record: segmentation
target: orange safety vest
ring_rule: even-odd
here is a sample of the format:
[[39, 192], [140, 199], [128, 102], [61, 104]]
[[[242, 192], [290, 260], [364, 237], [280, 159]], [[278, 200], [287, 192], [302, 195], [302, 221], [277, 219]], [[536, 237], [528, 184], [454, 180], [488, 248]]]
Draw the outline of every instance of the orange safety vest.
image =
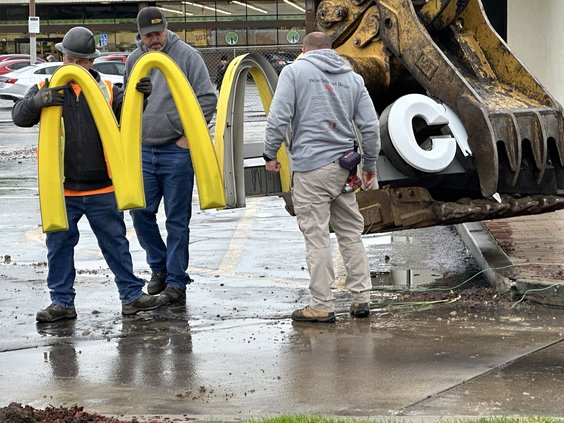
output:
[[[64, 189], [64, 196], [83, 196], [107, 193], [114, 192], [114, 188], [112, 184], [110, 186], [103, 188], [93, 190], [81, 191], [72, 190], [68, 189]], [[104, 96], [108, 102], [111, 108], [113, 101], [113, 85], [111, 81], [103, 80], [98, 82]], [[78, 98], [81, 93], [81, 89], [79, 85], [71, 81], [71, 86], [77, 98]], [[40, 89], [43, 86], [45, 82], [43, 80], [37, 84]], [[108, 169], [108, 173], [111, 178], [111, 176], [108, 163], [106, 158], [106, 164]], [[64, 127], [63, 121], [61, 122], [62, 129]], [[64, 146], [64, 142], [62, 145]], [[64, 139], [64, 132], [63, 137]]]

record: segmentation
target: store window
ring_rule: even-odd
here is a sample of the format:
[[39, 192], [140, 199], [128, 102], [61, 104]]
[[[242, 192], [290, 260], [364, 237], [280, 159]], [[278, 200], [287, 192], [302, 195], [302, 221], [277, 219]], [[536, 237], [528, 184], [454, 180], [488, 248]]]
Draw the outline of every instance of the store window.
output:
[[138, 3], [114, 3], [113, 5], [115, 12], [115, 23], [136, 23], [136, 17], [138, 13]]
[[111, 4], [84, 4], [84, 11], [85, 23], [114, 23], [114, 9]]
[[[187, 21], [207, 21], [214, 22], [216, 19], [216, 14], [215, 1], [183, 1], [182, 3], [185, 7], [185, 12], [187, 16]], [[165, 5], [169, 3], [161, 3]]]
[[209, 47], [214, 47], [216, 44], [216, 32], [211, 29], [207, 29], [202, 29], [186, 30], [186, 36], [185, 41], [189, 44], [195, 47], [202, 47], [200, 48]]
[[186, 11], [186, 6], [179, 2], [167, 2], [165, 3], [160, 3], [156, 6], [164, 13], [166, 17], [168, 22], [185, 22], [188, 16], [193, 16], [193, 14]]
[[6, 23], [10, 24], [14, 24], [27, 23], [29, 14], [29, 8], [26, 6], [8, 6], [6, 9]]
[[238, 1], [234, 2], [230, 1], [215, 1], [214, 3], [215, 13], [218, 20], [237, 21], [246, 20], [247, 16], [247, 11], [243, 1]]
[[277, 30], [273, 28], [271, 29], [263, 29], [249, 28], [248, 33], [248, 45], [275, 45], [277, 42]]
[[222, 30], [217, 29], [217, 46], [236, 46], [247, 45], [247, 35], [246, 30], [236, 29], [238, 30], [220, 29]]
[[301, 27], [299, 28], [293, 27], [295, 28], [282, 28], [278, 29], [278, 37], [277, 44], [286, 44], [302, 46], [301, 45], [306, 34], [305, 28]]
[[49, 24], [82, 24], [84, 17], [84, 8], [82, 4], [67, 4], [63, 5], [57, 5], [49, 7], [48, 12], [49, 20]]
[[306, 10], [305, 4], [305, 0], [279, 0], [278, 5], [278, 19], [295, 19], [296, 15], [304, 15]]
[[262, 19], [270, 19], [277, 16], [277, 12], [276, 1], [245, 1], [247, 14], [249, 20]]

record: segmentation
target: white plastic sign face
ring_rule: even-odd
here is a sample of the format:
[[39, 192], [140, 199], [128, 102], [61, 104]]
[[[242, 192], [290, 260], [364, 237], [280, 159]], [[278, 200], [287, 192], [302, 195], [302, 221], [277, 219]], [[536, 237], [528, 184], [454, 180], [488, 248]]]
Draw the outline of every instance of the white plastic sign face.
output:
[[[457, 145], [465, 156], [472, 154], [468, 144], [468, 137], [463, 125], [452, 109], [443, 104], [439, 104], [429, 97], [418, 94], [410, 94], [400, 98], [391, 105], [387, 120], [387, 132], [393, 147], [406, 164], [417, 170], [428, 173], [436, 173], [446, 169], [455, 157]], [[431, 145], [430, 149], [423, 149], [417, 142], [413, 129], [412, 122], [414, 118], [421, 118], [429, 125], [448, 125], [451, 135], [439, 135], [430, 137]]]
[[40, 33], [40, 17], [30, 16], [28, 19], [28, 32], [32, 34], [35, 34]]

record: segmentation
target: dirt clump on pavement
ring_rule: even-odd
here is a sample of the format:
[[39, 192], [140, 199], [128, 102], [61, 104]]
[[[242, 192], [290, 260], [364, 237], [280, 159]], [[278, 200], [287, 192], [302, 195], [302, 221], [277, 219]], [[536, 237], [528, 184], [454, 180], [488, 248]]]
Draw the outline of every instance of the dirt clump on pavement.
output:
[[488, 307], [504, 309], [508, 309], [512, 307], [514, 303], [509, 293], [502, 292], [498, 292], [493, 288], [481, 286], [473, 286], [468, 288], [449, 291], [450, 290], [425, 291], [421, 292], [413, 291], [400, 294], [396, 301], [401, 302], [421, 302], [442, 301], [446, 302], [450, 300], [465, 308], [479, 308]]
[[53, 407], [49, 406], [42, 410], [36, 409], [28, 405], [24, 406], [19, 403], [12, 402], [7, 406], [0, 409], [0, 423], [99, 423], [139, 423], [137, 419], [129, 420], [121, 420], [96, 414], [90, 414], [84, 411], [82, 407], [76, 405], [68, 408], [62, 407]]

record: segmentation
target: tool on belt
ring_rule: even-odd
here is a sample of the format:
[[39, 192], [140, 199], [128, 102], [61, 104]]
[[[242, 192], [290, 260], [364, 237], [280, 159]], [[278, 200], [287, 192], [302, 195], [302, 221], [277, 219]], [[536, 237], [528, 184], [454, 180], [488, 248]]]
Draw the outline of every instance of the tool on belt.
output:
[[339, 159], [339, 165], [350, 172], [346, 182], [343, 188], [343, 193], [349, 193], [354, 192], [362, 188], [362, 183], [361, 179], [357, 175], [357, 167], [361, 160], [361, 156], [357, 151], [352, 150], [345, 153]]

